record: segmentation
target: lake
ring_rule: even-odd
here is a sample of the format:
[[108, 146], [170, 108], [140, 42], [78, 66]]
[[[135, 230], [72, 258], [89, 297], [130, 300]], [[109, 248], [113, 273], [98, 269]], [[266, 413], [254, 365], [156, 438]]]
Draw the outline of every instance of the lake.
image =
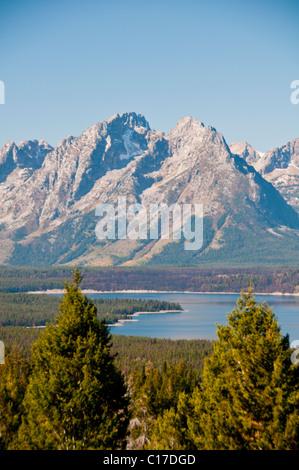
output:
[[[154, 313], [144, 314], [134, 317], [134, 321], [128, 321], [110, 327], [110, 333], [115, 334], [152, 337], [157, 338], [184, 339], [216, 339], [216, 324], [226, 324], [227, 320], [226, 315], [236, 306], [236, 302], [240, 295], [236, 294], [180, 293], [102, 293], [100, 294], [88, 294], [92, 298], [123, 298], [154, 299], [180, 303], [184, 311], [179, 313]], [[261, 302], [266, 302], [272, 307], [278, 319], [283, 334], [289, 333], [290, 341], [299, 340], [299, 297], [288, 295], [256, 295], [256, 301]]]

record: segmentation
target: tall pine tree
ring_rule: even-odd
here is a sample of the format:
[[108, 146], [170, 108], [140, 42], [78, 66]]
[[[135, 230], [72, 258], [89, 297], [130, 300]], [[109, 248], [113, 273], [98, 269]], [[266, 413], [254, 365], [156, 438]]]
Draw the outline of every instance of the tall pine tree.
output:
[[267, 304], [257, 303], [251, 289], [247, 293], [243, 293], [235, 308], [228, 316], [228, 325], [218, 327], [218, 338], [211, 357], [206, 360], [200, 390], [195, 392], [191, 400], [192, 409], [188, 421], [188, 436], [197, 448], [210, 449], [247, 449], [251, 450], [292, 449], [299, 449], [299, 367], [293, 364], [290, 359], [291, 353], [288, 336], [282, 336], [276, 316]]
[[116, 449], [125, 447], [125, 439], [128, 420], [126, 390], [123, 377], [114, 364], [114, 358], [111, 353], [111, 338], [106, 323], [98, 320], [96, 308], [92, 301], [83, 295], [79, 285], [82, 279], [80, 274], [76, 269], [72, 282], [66, 283], [64, 296], [56, 322], [48, 325], [32, 348], [33, 367], [24, 402], [25, 417], [19, 432], [17, 447], [22, 449], [57, 449], [61, 450], [86, 449]]

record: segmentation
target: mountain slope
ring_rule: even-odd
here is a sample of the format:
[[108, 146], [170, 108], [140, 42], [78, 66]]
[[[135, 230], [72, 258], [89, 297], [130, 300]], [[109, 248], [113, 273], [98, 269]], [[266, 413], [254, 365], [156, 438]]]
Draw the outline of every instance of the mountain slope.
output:
[[[245, 158], [248, 163], [254, 166], [257, 171], [268, 181], [273, 184], [291, 206], [299, 213], [299, 139], [294, 139], [283, 146], [270, 150], [263, 154], [261, 154], [249, 146], [252, 151], [248, 152], [244, 151], [243, 143], [235, 144], [230, 145], [231, 151]], [[252, 155], [256, 155], [256, 158], [252, 158]]]
[[[215, 264], [220, 263], [255, 264], [264, 263], [268, 264], [297, 263], [299, 216], [286, 202], [279, 192], [236, 152], [232, 153], [223, 136], [213, 128], [189, 117], [181, 119], [168, 135], [152, 130], [144, 117], [135, 113], [123, 113], [90, 127], [78, 137], [69, 137], [52, 148], [43, 143], [8, 144], [0, 150], [0, 165], [6, 165], [5, 176], [0, 184], [0, 263], [20, 265], [81, 264], [97, 265], [168, 264]], [[94, 210], [102, 203], [117, 205], [119, 196], [126, 197], [128, 204], [140, 203], [147, 208], [152, 204], [204, 204], [204, 243], [200, 250], [185, 251], [184, 240], [142, 239], [130, 239], [98, 240], [94, 230], [98, 221]], [[251, 151], [251, 159], [258, 156]], [[21, 160], [20, 151], [25, 155]]]
[[[214, 129], [190, 118], [183, 118], [169, 134], [169, 141], [171, 157], [165, 160], [157, 176], [158, 181], [143, 193], [146, 202], [163, 200], [169, 204], [175, 201], [186, 203], [203, 202], [205, 213], [204, 236], [204, 250], [187, 253], [173, 244], [166, 247], [163, 254], [159, 253], [149, 262], [153, 263], [169, 262], [173, 259], [178, 260], [179, 254], [182, 263], [194, 264], [213, 263], [263, 263], [275, 258], [281, 262], [286, 251], [285, 242], [289, 238], [291, 253], [294, 245], [298, 246], [298, 216], [271, 184], [266, 180], [240, 157], [232, 154], [224, 138]], [[282, 258], [273, 252], [279, 248]]]

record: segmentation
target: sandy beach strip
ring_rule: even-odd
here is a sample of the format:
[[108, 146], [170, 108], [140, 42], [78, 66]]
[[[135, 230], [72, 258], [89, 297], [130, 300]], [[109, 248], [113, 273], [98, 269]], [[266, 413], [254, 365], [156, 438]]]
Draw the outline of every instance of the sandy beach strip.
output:
[[[207, 292], [199, 291], [169, 291], [147, 290], [117, 290], [109, 291], [105, 290], [103, 291], [87, 289], [82, 289], [82, 294], [133, 294], [197, 294], [220, 295], [240, 295], [240, 292], [230, 292], [232, 291], [224, 292], [215, 292], [205, 291]], [[43, 291], [28, 291], [27, 294], [38, 294], [57, 295], [61, 295], [65, 293], [65, 289], [50, 289]], [[295, 293], [273, 292], [254, 292], [254, 295], [273, 296], [292, 296], [299, 297], [299, 292]]]

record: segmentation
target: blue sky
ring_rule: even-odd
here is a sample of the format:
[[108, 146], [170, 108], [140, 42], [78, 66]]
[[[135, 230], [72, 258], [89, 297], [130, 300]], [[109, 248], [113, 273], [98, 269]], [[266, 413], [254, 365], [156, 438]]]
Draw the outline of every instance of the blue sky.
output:
[[291, 82], [299, 79], [299, 1], [251, 0], [240, 1], [162, 0], [158, 1], [114, 0], [59, 0], [46, 1], [40, 0], [0, 0], [0, 78], [5, 84], [5, 104], [0, 106], [0, 147], [8, 140], [44, 139], [55, 146], [61, 139], [70, 135], [78, 135], [89, 126], [124, 111], [133, 111], [145, 115], [152, 128], [168, 132], [181, 117], [189, 115], [215, 128], [224, 135], [228, 143], [245, 140], [262, 152], [299, 136], [299, 105], [290, 104]]

